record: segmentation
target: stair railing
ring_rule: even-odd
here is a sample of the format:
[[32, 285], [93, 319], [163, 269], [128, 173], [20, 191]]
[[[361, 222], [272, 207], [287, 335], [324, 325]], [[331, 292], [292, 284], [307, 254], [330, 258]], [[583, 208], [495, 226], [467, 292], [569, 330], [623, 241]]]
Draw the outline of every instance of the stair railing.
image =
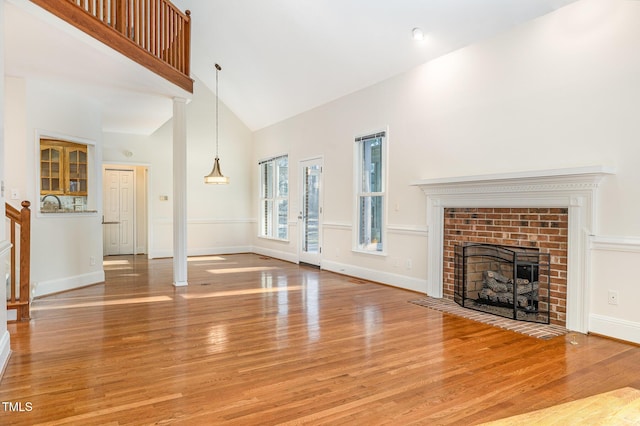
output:
[[[29, 201], [21, 201], [22, 210], [18, 210], [9, 204], [5, 203], [6, 216], [10, 221], [11, 254], [10, 279], [10, 288], [7, 295], [7, 310], [17, 310], [16, 320], [22, 321], [30, 319], [30, 238], [31, 214]], [[16, 235], [19, 228], [19, 241]], [[18, 271], [18, 275], [16, 278], [16, 271]], [[19, 247], [19, 251], [15, 248]]]

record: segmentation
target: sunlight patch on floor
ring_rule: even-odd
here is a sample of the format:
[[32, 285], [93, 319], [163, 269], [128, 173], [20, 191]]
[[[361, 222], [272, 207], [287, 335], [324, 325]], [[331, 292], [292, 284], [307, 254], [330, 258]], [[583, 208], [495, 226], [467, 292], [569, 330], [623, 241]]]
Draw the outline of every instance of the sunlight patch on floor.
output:
[[231, 296], [244, 295], [267, 293], [271, 293], [293, 291], [298, 291], [302, 289], [302, 286], [286, 286], [288, 287], [267, 288], [263, 288], [247, 289], [239, 290], [223, 291], [206, 293], [192, 294], [183, 294], [179, 296], [185, 299], [196, 299]]
[[104, 266], [123, 265], [130, 265], [131, 263], [129, 260], [125, 259], [121, 260], [103, 260], [103, 264]]
[[133, 266], [129, 266], [108, 266], [103, 269], [110, 271], [123, 270], [132, 270], [133, 268]]
[[277, 270], [281, 268], [275, 267], [271, 267], [261, 266], [259, 267], [246, 267], [236, 268], [214, 269], [208, 269], [207, 272], [213, 274], [227, 274], [231, 273], [252, 272], [262, 271]]
[[47, 306], [42, 306], [34, 307], [33, 311], [39, 311], [63, 309], [93, 307], [117, 305], [137, 304], [148, 303], [172, 301], [173, 299], [168, 296], [153, 296], [155, 297], [134, 298], [105, 301], [100, 301], [71, 304], [65, 304], [61, 306], [57, 305]]
[[199, 256], [197, 257], [188, 257], [187, 260], [189, 262], [205, 261], [218, 260], [226, 260], [226, 258], [219, 256]]

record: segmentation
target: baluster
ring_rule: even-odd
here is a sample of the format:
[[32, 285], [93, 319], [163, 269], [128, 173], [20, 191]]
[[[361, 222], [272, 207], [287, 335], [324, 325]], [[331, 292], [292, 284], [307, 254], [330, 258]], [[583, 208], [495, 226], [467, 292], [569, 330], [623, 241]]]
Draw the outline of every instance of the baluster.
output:
[[141, 0], [133, 0], [133, 10], [134, 20], [135, 38], [135, 42], [140, 45], [141, 25]]
[[176, 45], [175, 32], [175, 13], [172, 8], [169, 8], [169, 14], [170, 18], [169, 25], [170, 52], [169, 63], [170, 65], [175, 66], [175, 50]]
[[151, 52], [154, 56], [158, 57], [157, 38], [157, 24], [158, 20], [157, 11], [157, 0], [151, 0], [151, 10], [150, 29], [150, 33], [151, 41], [150, 39]]
[[10, 275], [11, 277], [10, 283], [11, 287], [10, 294], [11, 292], [10, 302], [15, 303], [16, 301], [16, 244], [16, 230], [17, 224], [13, 217], [10, 221], [10, 229], [11, 251], [10, 255], [11, 259], [10, 263], [11, 271]]
[[191, 24], [191, 14], [190, 10], [186, 10], [185, 33], [184, 41], [183, 46], [185, 53], [185, 62], [184, 66], [183, 73], [188, 76], [190, 75], [190, 38], [191, 30], [190, 32]]

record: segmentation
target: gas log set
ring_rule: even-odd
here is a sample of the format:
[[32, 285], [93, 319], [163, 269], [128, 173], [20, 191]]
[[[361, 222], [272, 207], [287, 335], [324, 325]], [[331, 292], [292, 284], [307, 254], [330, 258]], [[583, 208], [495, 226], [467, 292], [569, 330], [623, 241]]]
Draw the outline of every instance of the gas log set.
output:
[[550, 256], [534, 248], [513, 247], [487, 244], [466, 243], [455, 247], [455, 257], [454, 262], [455, 276], [454, 299], [460, 306], [518, 320], [549, 324], [549, 306], [550, 282], [549, 278]]
[[539, 281], [531, 282], [525, 278], [516, 278], [514, 283], [514, 278], [509, 278], [495, 271], [483, 271], [483, 287], [479, 294], [479, 299], [492, 303], [501, 304], [507, 306], [513, 306], [515, 301], [516, 306], [530, 310], [531, 309], [537, 308]]

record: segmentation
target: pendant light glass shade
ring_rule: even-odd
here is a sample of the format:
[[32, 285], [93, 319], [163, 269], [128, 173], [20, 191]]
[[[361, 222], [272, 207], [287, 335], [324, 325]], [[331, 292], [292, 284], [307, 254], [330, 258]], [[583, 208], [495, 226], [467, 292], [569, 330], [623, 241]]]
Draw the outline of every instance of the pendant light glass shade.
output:
[[220, 64], [215, 64], [216, 72], [216, 107], [215, 111], [216, 141], [216, 155], [214, 160], [214, 164], [212, 170], [209, 175], [204, 177], [204, 184], [229, 184], [229, 178], [224, 176], [221, 171], [218, 155], [218, 151], [219, 139], [218, 135], [219, 131], [218, 106], [219, 102], [218, 97], [218, 73], [221, 69]]
[[205, 184], [229, 184], [229, 178], [224, 176], [221, 171], [219, 163], [219, 157], [215, 157], [213, 168], [210, 174], [204, 177]]

